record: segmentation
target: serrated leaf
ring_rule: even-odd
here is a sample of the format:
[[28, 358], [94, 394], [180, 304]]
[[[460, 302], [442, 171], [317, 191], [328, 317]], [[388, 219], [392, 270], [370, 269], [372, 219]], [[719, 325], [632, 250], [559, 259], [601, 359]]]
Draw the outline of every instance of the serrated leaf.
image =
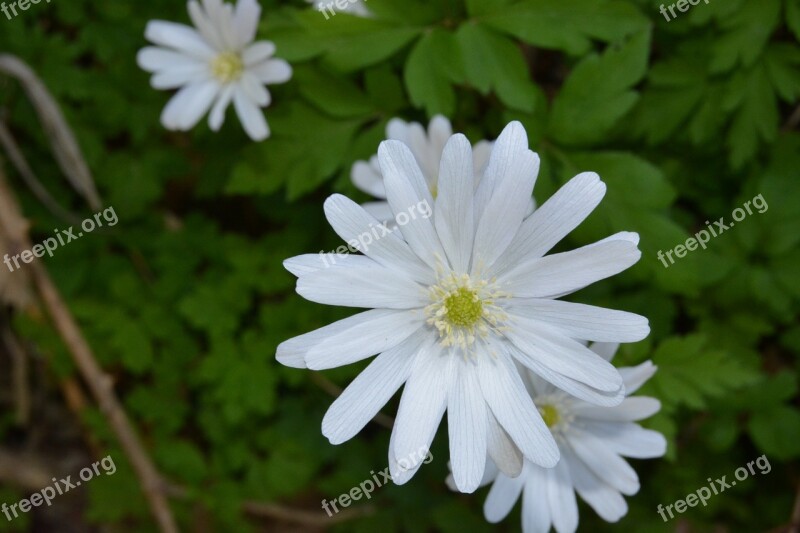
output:
[[533, 110], [535, 100], [536, 88], [530, 80], [527, 66], [517, 46], [506, 38], [478, 24], [464, 24], [458, 29], [457, 38], [464, 63], [467, 81], [484, 94], [494, 89], [501, 101], [511, 108], [529, 112]]
[[660, 344], [653, 357], [653, 362], [660, 368], [651, 380], [652, 386], [659, 392], [658, 396], [664, 402], [676, 405], [685, 405], [694, 409], [704, 409], [708, 398], [720, 397], [756, 380], [757, 376], [723, 351], [714, 349], [702, 335], [697, 334], [684, 337], [671, 337]]
[[572, 145], [590, 144], [606, 139], [608, 132], [624, 114], [628, 112], [638, 99], [638, 93], [631, 88], [642, 79], [646, 71], [650, 38], [649, 33], [640, 33], [618, 47], [612, 47], [602, 55], [590, 54], [577, 65], [554, 101], [549, 123], [550, 136], [562, 143]]
[[494, 10], [491, 14], [485, 15], [480, 19], [488, 25], [516, 37], [529, 44], [540, 47], [560, 49], [572, 55], [585, 54], [591, 48], [591, 39], [613, 42], [648, 28], [648, 20], [630, 3], [618, 1], [578, 0], [527, 0]]
[[460, 78], [460, 56], [456, 50], [456, 45], [452, 34], [441, 30], [433, 30], [422, 37], [410, 52], [404, 68], [404, 79], [411, 101], [415, 106], [424, 107], [429, 115], [440, 113], [451, 116], [455, 108], [455, 92], [451, 85], [452, 81]]

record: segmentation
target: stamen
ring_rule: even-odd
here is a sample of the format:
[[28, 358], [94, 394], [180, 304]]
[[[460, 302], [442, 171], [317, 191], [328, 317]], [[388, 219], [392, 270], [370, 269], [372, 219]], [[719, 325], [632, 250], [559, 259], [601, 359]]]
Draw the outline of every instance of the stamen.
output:
[[231, 52], [224, 52], [217, 55], [211, 62], [211, 71], [213, 76], [223, 83], [228, 83], [238, 80], [241, 76], [244, 70], [244, 65], [239, 55]]

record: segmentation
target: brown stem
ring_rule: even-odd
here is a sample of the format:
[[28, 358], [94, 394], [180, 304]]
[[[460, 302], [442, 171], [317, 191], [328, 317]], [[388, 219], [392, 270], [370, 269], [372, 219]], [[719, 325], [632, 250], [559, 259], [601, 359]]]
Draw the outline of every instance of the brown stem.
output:
[[[164, 482], [143, 447], [121, 403], [114, 392], [111, 379], [103, 372], [76, 322], [44, 267], [38, 262], [33, 262], [26, 267], [31, 272], [33, 281], [56, 328], [66, 345], [83, 379], [91, 392], [129, 459], [138, 477], [155, 519], [163, 533], [177, 533], [178, 530], [164, 493]], [[8, 188], [4, 177], [0, 172], [0, 226], [5, 232], [12, 245], [22, 249], [32, 249], [27, 233], [28, 225], [20, 215], [18, 204], [12, 192]]]

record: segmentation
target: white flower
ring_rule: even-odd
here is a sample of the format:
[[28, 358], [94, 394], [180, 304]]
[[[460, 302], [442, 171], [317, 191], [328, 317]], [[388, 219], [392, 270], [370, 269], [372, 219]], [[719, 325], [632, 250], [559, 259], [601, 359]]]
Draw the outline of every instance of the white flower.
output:
[[[453, 134], [451, 123], [447, 118], [441, 115], [436, 115], [430, 121], [427, 132], [421, 124], [413, 122], [409, 123], [397, 118], [391, 119], [386, 125], [386, 139], [402, 141], [410, 148], [421, 170], [432, 196], [436, 198], [438, 191], [439, 165], [445, 145]], [[352, 166], [351, 177], [354, 185], [362, 191], [383, 201], [362, 204], [367, 211], [380, 220], [391, 220], [393, 215], [386, 198], [386, 192], [379, 162], [377, 156], [372, 156], [368, 162], [358, 161]], [[473, 145], [473, 167], [475, 175], [474, 187], [476, 186], [488, 161], [492, 146], [491, 142], [483, 140]]]
[[389, 463], [397, 483], [405, 483], [415, 472], [420, 462], [400, 466], [396, 461], [429, 446], [447, 409], [450, 450], [456, 484], [464, 492], [474, 491], [482, 478], [487, 452], [505, 473], [519, 474], [522, 456], [541, 466], [553, 467], [559, 459], [558, 447], [525, 387], [515, 364], [516, 360], [557, 386], [591, 403], [608, 406], [620, 403], [624, 396], [622, 377], [611, 364], [572, 338], [609, 342], [636, 342], [650, 333], [647, 319], [634, 314], [555, 300], [632, 266], [640, 257], [637, 234], [622, 233], [572, 251], [542, 257], [595, 209], [605, 193], [605, 186], [594, 173], [579, 174], [525, 219], [539, 164], [538, 156], [530, 150], [524, 128], [517, 121], [508, 125], [495, 144], [479, 185], [474, 191], [473, 156], [469, 141], [462, 134], [451, 136], [442, 153], [436, 202], [411, 150], [400, 141], [383, 141], [378, 154], [389, 205], [395, 214], [423, 201], [434, 206], [432, 217], [419, 217], [363, 247], [355, 237], [376, 228], [379, 222], [358, 205], [341, 195], [332, 195], [325, 203], [326, 216], [336, 232], [365, 255], [306, 254], [285, 261], [286, 268], [298, 277], [297, 293], [318, 303], [371, 309], [280, 344], [276, 358], [287, 366], [319, 370], [345, 365], [379, 354], [330, 407], [322, 422], [322, 431], [334, 445], [346, 441], [357, 433], [405, 383], [390, 443]]
[[189, 0], [188, 10], [195, 27], [164, 21], [149, 21], [145, 33], [146, 39], [159, 46], [142, 48], [137, 57], [138, 63], [144, 70], [154, 73], [150, 84], [157, 89], [180, 89], [170, 100], [161, 115], [161, 122], [168, 129], [185, 131], [191, 129], [210, 108], [209, 127], [217, 132], [223, 123], [225, 111], [231, 101], [247, 134], [254, 140], [263, 140], [269, 136], [269, 129], [260, 107], [268, 106], [272, 98], [264, 85], [286, 82], [291, 77], [292, 69], [286, 61], [274, 58], [275, 46], [271, 41], [254, 42], [261, 9], [256, 0], [239, 0], [235, 7], [220, 0], [203, 0], [203, 7], [195, 0]]
[[[553, 468], [543, 468], [526, 460], [521, 474], [514, 479], [503, 474], [489, 461], [484, 476], [484, 483], [494, 481], [484, 505], [484, 515], [489, 522], [497, 523], [508, 514], [522, 493], [522, 523], [524, 533], [546, 533], [552, 527], [559, 533], [574, 532], [579, 524], [575, 491], [607, 522], [616, 522], [627, 513], [627, 505], [623, 495], [634, 495], [640, 488], [637, 474], [622, 457], [642, 459], [662, 457], [666, 450], [666, 441], [661, 433], [643, 428], [635, 422], [655, 414], [661, 406], [657, 399], [648, 397], [627, 397], [620, 405], [613, 407], [598, 407], [571, 397], [525, 370], [528, 385], [534, 401], [559, 445], [562, 460]], [[620, 368], [627, 395], [632, 394], [655, 373], [656, 367], [649, 361], [634, 367]], [[611, 342], [592, 345], [592, 349], [610, 360], [618, 345]]]

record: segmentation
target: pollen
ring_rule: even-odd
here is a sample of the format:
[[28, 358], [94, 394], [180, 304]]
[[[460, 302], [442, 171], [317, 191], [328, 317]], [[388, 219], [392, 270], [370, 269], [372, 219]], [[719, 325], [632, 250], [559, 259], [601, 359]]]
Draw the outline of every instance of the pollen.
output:
[[553, 428], [559, 422], [560, 418], [559, 412], [557, 408], [552, 405], [546, 404], [538, 407], [538, 410], [548, 428]]
[[231, 52], [224, 52], [217, 55], [211, 62], [211, 71], [213, 76], [223, 83], [229, 83], [238, 80], [241, 76], [244, 70], [244, 65], [239, 55]]
[[444, 304], [446, 320], [450, 322], [454, 326], [467, 328], [472, 327], [480, 320], [483, 315], [483, 305], [476, 291], [463, 287], [459, 287], [456, 291], [449, 294], [445, 299]]
[[429, 290], [431, 302], [425, 309], [428, 324], [436, 328], [440, 339], [440, 345], [447, 347], [457, 347], [462, 349], [465, 357], [474, 352], [473, 347], [477, 340], [485, 338], [492, 332], [501, 333], [505, 328], [504, 323], [508, 320], [508, 316], [502, 307], [497, 304], [500, 300], [511, 296], [496, 289], [496, 282], [479, 279], [474, 279], [467, 274], [458, 275], [454, 273], [449, 273], [438, 280]]

